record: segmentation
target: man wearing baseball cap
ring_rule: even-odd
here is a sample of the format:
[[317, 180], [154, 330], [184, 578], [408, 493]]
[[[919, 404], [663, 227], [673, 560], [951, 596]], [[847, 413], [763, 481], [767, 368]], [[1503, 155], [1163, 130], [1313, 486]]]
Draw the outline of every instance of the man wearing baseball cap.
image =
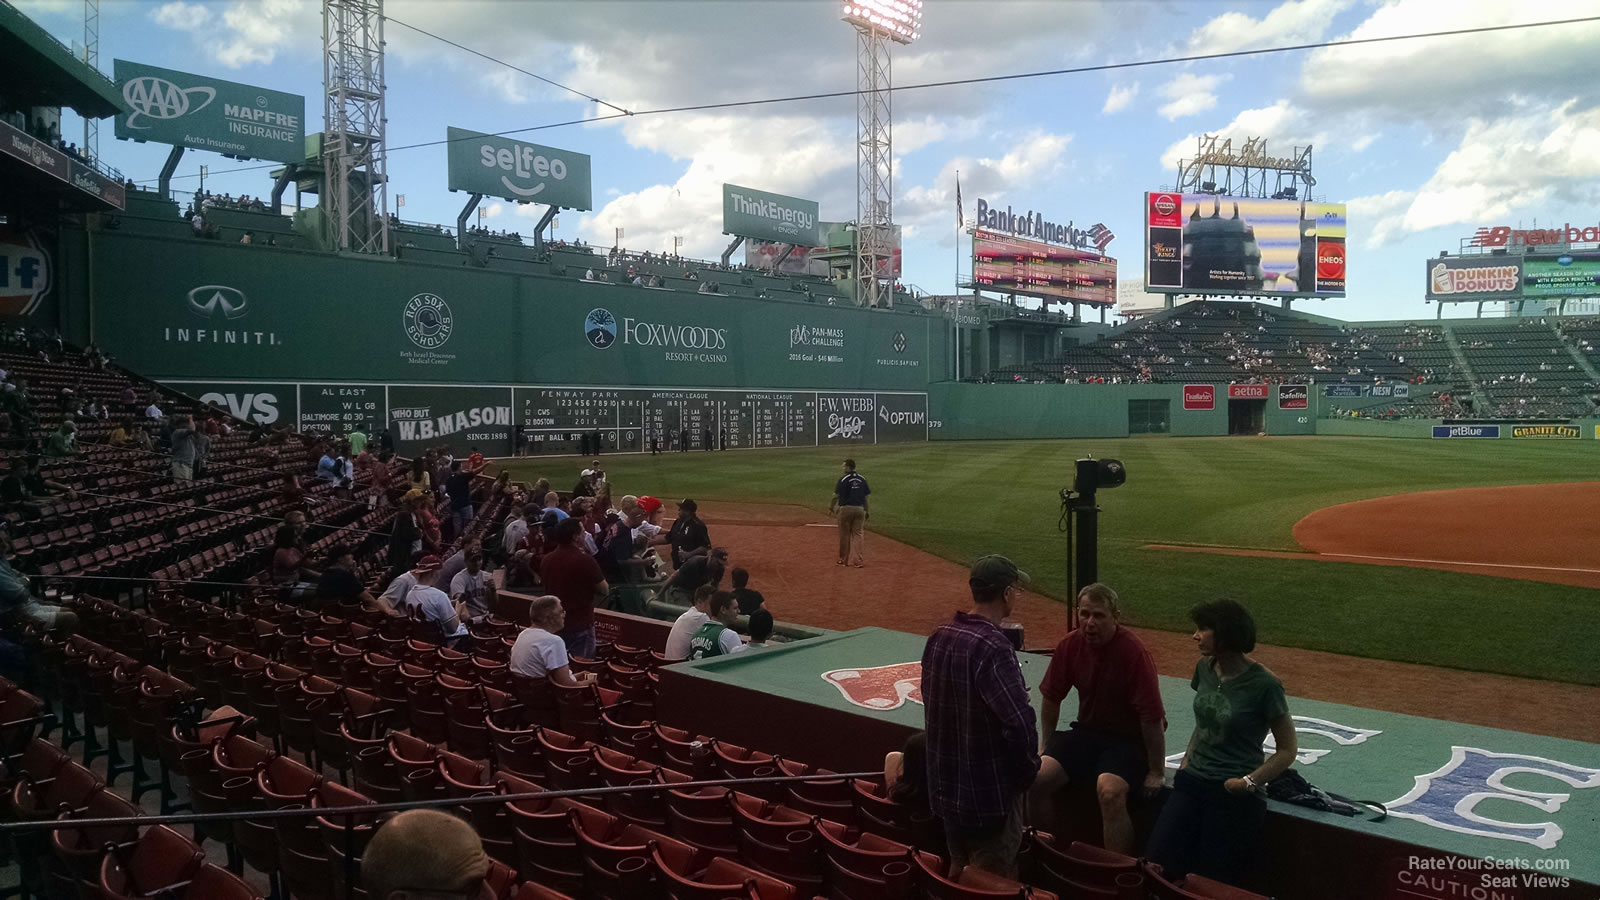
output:
[[385, 613], [392, 615], [405, 615], [403, 609], [408, 595], [412, 588], [425, 581], [431, 582], [432, 578], [442, 567], [442, 562], [438, 556], [430, 554], [420, 558], [412, 568], [394, 578], [378, 599], [378, 603]]
[[712, 545], [707, 527], [697, 514], [697, 503], [692, 499], [683, 499], [678, 506], [678, 515], [669, 532], [669, 538], [672, 548], [672, 560], [675, 568], [683, 565], [685, 559], [695, 554], [709, 551]]
[[1005, 556], [991, 555], [977, 559], [968, 576], [975, 610], [970, 613], [959, 612], [930, 636], [923, 653], [921, 686], [925, 713], [930, 810], [943, 821], [952, 863], [957, 866], [970, 865], [1011, 879], [1016, 876], [1027, 792], [1040, 766], [1035, 717], [1015, 651], [999, 625], [1011, 612], [1014, 596], [1028, 576]]

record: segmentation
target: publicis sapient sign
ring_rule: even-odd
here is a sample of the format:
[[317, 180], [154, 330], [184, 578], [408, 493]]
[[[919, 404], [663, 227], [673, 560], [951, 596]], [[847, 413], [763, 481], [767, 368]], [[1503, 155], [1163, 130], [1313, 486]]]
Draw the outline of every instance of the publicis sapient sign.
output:
[[803, 247], [814, 247], [821, 244], [822, 236], [819, 221], [819, 204], [813, 201], [765, 192], [730, 184], [723, 184], [723, 232], [757, 240], [793, 244]]
[[448, 189], [482, 194], [515, 202], [534, 202], [574, 210], [592, 209], [591, 163], [589, 155], [462, 129], [448, 127]]
[[129, 110], [116, 116], [114, 130], [117, 139], [154, 142], [216, 152], [242, 158], [256, 158], [291, 163], [305, 160], [304, 122], [305, 101], [303, 96], [118, 59], [113, 62], [116, 85]]

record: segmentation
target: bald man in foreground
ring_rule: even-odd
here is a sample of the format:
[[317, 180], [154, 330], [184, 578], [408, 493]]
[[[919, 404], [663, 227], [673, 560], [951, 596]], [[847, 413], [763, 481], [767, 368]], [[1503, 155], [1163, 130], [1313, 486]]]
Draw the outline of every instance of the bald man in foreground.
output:
[[476, 832], [464, 821], [436, 810], [420, 809], [401, 813], [381, 826], [368, 844], [361, 861], [361, 880], [370, 900], [435, 900], [442, 897], [476, 898], [489, 868], [489, 859]]

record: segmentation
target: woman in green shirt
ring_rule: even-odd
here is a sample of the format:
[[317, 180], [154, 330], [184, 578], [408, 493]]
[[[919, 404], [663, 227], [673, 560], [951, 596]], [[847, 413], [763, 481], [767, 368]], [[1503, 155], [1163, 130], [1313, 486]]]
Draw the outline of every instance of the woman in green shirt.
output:
[[[1256, 645], [1256, 628], [1247, 610], [1232, 600], [1219, 600], [1199, 605], [1190, 612], [1201, 657], [1193, 675], [1195, 727], [1182, 763], [1148, 844], [1148, 857], [1161, 865], [1167, 878], [1175, 880], [1192, 873], [1234, 884], [1248, 869], [1249, 854], [1265, 819], [1264, 786], [1292, 766], [1297, 750], [1296, 735], [1281, 682], [1268, 669], [1246, 656]], [[1270, 728], [1276, 743], [1276, 751], [1264, 761], [1263, 742]]]

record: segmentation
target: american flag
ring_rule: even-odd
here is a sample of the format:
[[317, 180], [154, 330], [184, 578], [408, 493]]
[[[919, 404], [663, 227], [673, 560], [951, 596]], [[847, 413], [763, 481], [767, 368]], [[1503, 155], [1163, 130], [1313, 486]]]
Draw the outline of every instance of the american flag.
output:
[[1088, 233], [1091, 240], [1095, 245], [1098, 252], [1104, 254], [1106, 248], [1115, 236], [1102, 222], [1092, 227]]
[[957, 226], [959, 231], [964, 225], [964, 217], [961, 192], [959, 181], [959, 174], [957, 171], [956, 178], [956, 201], [958, 222]]

